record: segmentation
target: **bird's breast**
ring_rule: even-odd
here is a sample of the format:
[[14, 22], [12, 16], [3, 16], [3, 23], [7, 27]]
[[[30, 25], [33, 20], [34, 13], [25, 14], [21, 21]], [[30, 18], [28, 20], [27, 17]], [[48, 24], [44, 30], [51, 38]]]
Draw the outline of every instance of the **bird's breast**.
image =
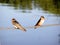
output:
[[17, 30], [18, 27], [14, 25], [14, 26]]
[[39, 25], [42, 25], [44, 22], [44, 20], [41, 20], [39, 23]]

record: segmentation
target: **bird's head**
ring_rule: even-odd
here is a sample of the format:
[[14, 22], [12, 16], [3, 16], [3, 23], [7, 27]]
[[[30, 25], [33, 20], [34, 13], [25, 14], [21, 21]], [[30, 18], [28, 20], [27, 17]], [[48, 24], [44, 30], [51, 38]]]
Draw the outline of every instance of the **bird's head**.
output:
[[41, 16], [41, 19], [45, 19], [44, 16]]
[[12, 18], [12, 21], [15, 21], [15, 18]]

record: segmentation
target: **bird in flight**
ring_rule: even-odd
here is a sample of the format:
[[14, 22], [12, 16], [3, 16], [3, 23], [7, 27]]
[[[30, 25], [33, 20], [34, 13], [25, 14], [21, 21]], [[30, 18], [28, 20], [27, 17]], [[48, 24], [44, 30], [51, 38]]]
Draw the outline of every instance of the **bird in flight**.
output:
[[21, 23], [20, 25], [19, 22], [14, 18], [12, 18], [12, 23], [15, 28], [18, 29], [23, 30], [21, 31], [25, 31], [27, 30], [23, 27], [22, 27]]
[[37, 23], [36, 22], [34, 29], [35, 27], [35, 29], [39, 27], [43, 24], [45, 19], [44, 16], [41, 16]]

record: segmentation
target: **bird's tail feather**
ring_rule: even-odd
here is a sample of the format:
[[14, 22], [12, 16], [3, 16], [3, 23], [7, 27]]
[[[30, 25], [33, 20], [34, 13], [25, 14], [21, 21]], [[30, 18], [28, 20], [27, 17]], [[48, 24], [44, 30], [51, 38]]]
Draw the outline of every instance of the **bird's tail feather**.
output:
[[21, 26], [20, 28], [19, 26], [19, 29], [26, 32], [26, 29], [25, 28]]

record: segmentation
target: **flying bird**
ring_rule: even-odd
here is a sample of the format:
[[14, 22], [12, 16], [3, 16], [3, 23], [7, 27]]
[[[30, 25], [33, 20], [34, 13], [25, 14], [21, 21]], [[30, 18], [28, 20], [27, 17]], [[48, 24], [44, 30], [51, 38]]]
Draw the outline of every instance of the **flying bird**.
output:
[[14, 18], [13, 17], [12, 22], [13, 26], [17, 29], [19, 29], [23, 31], [27, 31], [26, 30], [24, 27], [23, 28], [21, 24], [19, 24], [19, 22]]
[[45, 19], [44, 16], [41, 16], [41, 17], [35, 25], [35, 29], [39, 27], [43, 24]]

